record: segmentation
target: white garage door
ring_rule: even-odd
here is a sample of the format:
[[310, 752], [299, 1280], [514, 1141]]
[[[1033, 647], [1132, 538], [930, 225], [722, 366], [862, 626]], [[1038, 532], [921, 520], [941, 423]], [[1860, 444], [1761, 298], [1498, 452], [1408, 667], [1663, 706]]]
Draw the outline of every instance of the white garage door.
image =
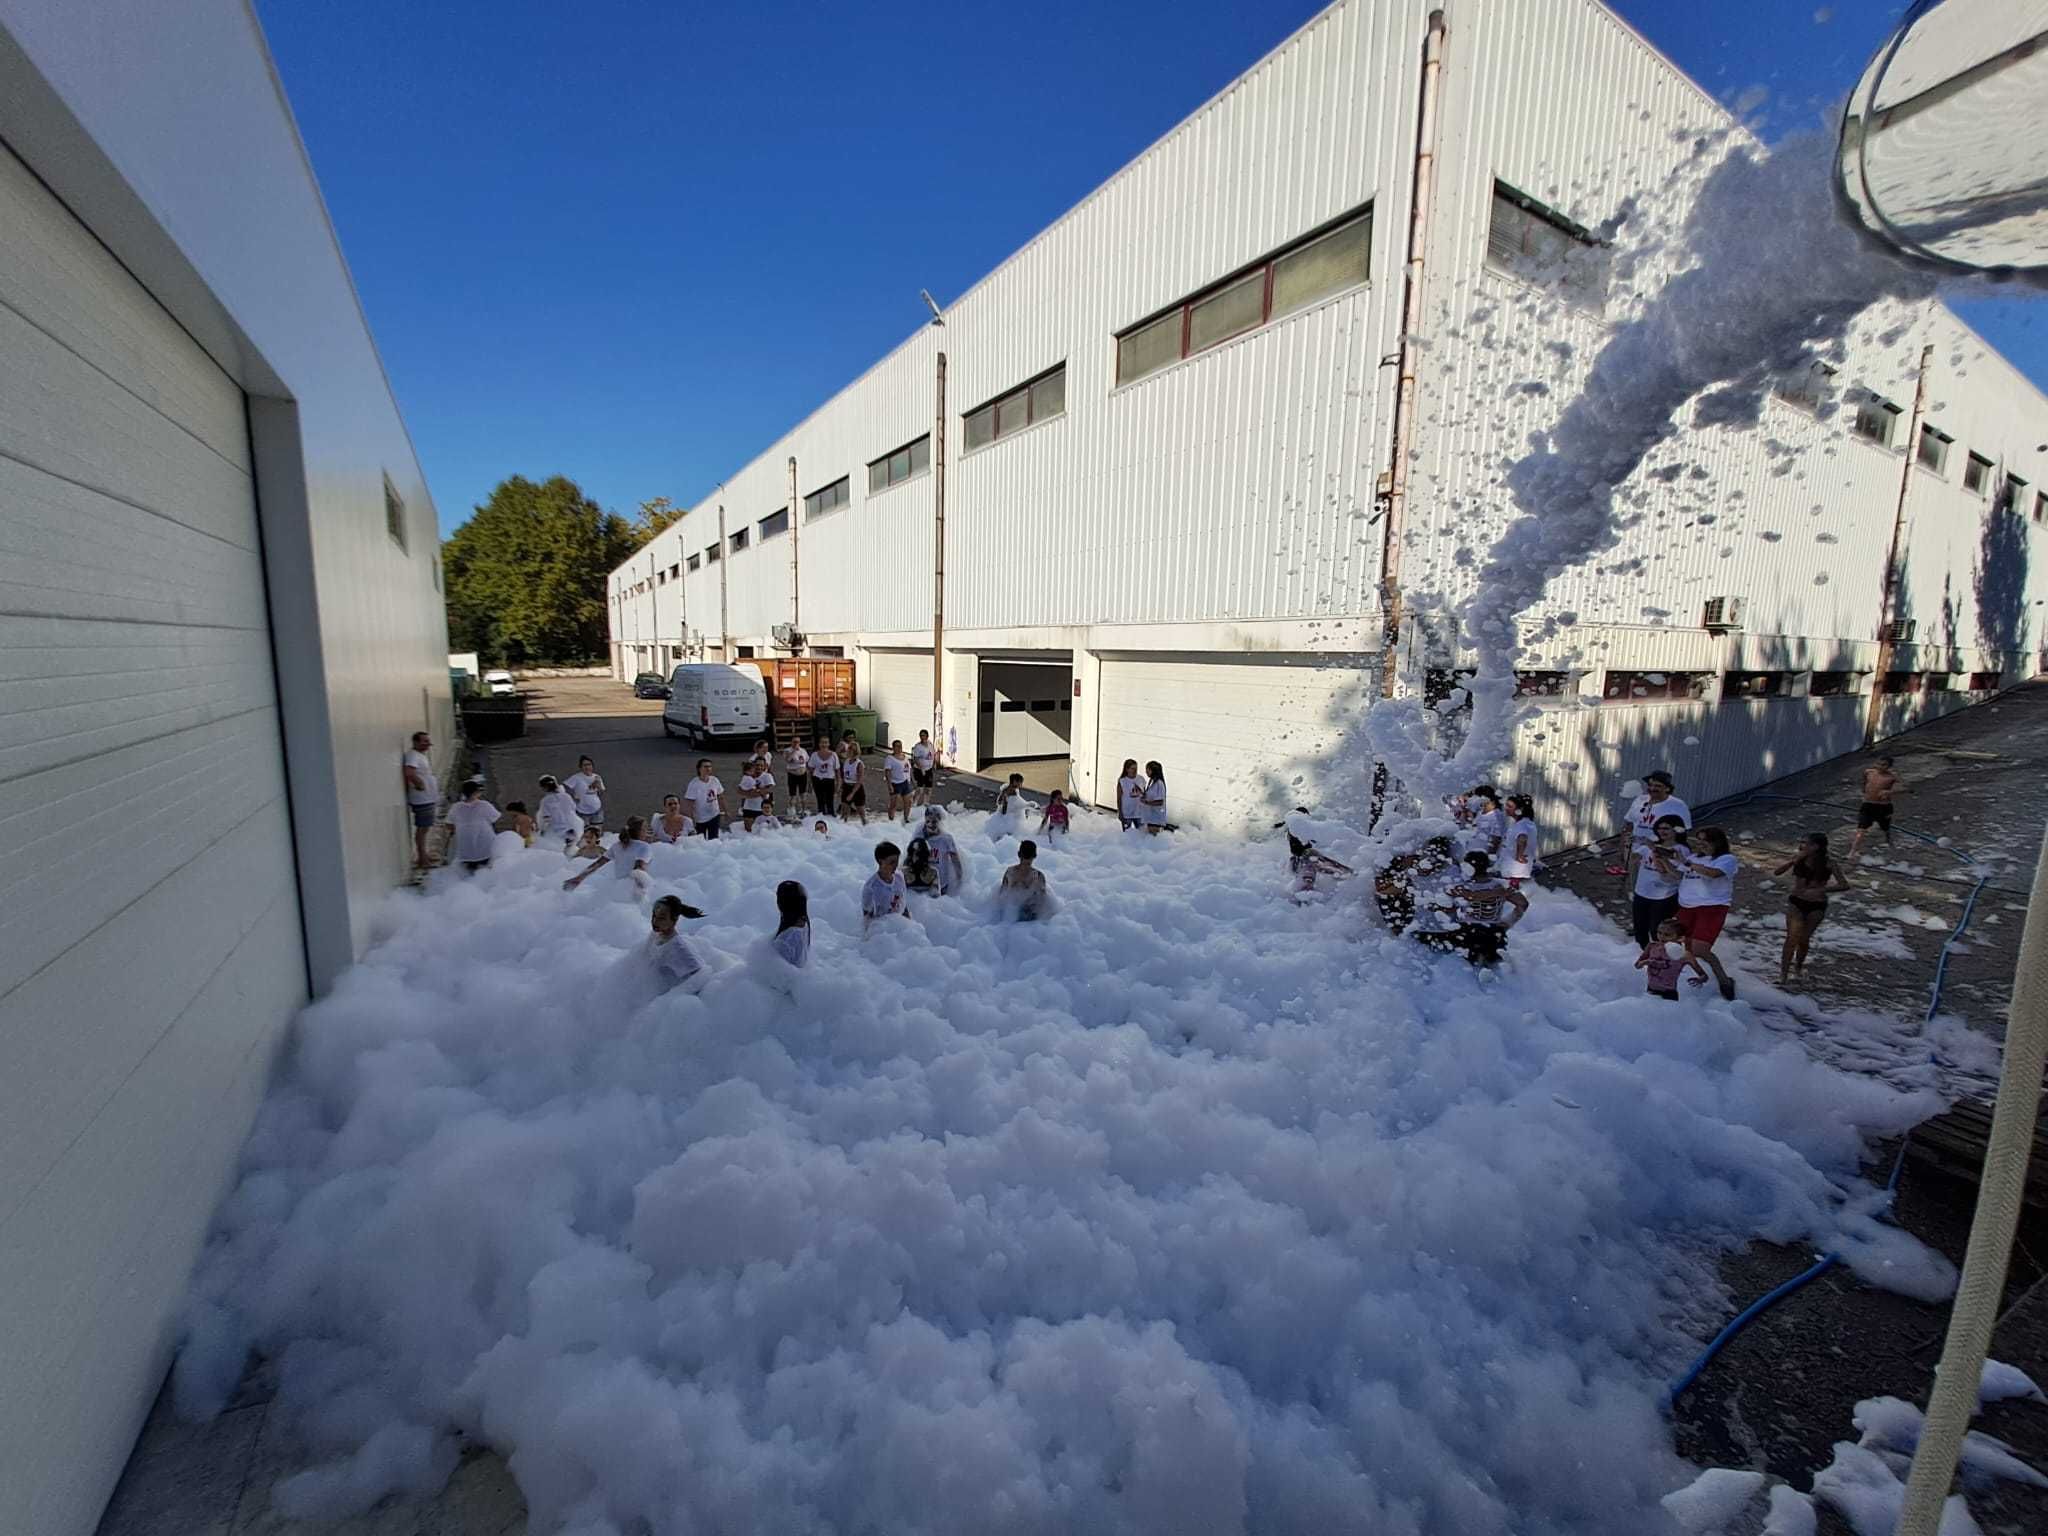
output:
[[868, 651], [865, 664], [868, 707], [879, 714], [883, 729], [891, 737], [914, 743], [918, 730], [931, 729], [933, 671], [930, 651]]
[[66, 1490], [110, 1487], [166, 1362], [186, 1275], [260, 1097], [271, 1043], [305, 992], [306, 978], [244, 403], [238, 388], [4, 146], [0, 146], [0, 1148], [0, 1406], [0, 1441], [12, 1466], [34, 1469], [31, 1507], [77, 1508]]
[[1364, 682], [1363, 662], [1352, 658], [1278, 656], [1249, 658], [1104, 659], [1101, 668], [1097, 748], [1097, 799], [1111, 804], [1123, 759], [1157, 760], [1166, 772], [1171, 820], [1229, 831], [1270, 824], [1295, 805], [1320, 799], [1326, 772], [1350, 773], [1350, 766], [1331, 767], [1331, 759], [1358, 717]]

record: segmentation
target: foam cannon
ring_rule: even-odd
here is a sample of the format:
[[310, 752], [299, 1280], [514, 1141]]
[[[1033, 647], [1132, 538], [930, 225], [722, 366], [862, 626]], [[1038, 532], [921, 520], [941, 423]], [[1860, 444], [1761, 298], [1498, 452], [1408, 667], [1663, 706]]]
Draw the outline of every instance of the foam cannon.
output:
[[1840, 131], [1837, 191], [1855, 224], [1894, 250], [1944, 270], [2048, 285], [2048, 52], [2048, 0], [1916, 0], [1898, 30], [1872, 60], [1845, 105]]
[[[1870, 63], [1845, 106], [1839, 138], [1837, 194], [1847, 216], [1870, 237], [1915, 261], [1948, 272], [2048, 287], [2048, 0], [1918, 0]], [[2000, 1082], [1966, 1258], [1904, 1500], [1899, 1536], [1937, 1536], [2003, 1293], [2048, 1059], [2048, 843], [2044, 843], [2019, 953]]]

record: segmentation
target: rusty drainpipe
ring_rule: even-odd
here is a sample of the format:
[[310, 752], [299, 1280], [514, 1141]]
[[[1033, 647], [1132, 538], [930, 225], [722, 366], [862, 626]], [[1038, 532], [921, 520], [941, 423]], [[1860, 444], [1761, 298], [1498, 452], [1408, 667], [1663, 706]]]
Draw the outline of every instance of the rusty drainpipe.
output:
[[1885, 696], [1881, 689], [1896, 651], [1891, 631], [1896, 620], [1895, 610], [1907, 501], [1917, 454], [1918, 429], [1924, 412], [1928, 373], [1933, 351], [1932, 342], [1922, 349], [1908, 430], [1889, 548], [1883, 570], [1878, 618], [1878, 652], [1862, 742], [1866, 748], [1878, 739]]

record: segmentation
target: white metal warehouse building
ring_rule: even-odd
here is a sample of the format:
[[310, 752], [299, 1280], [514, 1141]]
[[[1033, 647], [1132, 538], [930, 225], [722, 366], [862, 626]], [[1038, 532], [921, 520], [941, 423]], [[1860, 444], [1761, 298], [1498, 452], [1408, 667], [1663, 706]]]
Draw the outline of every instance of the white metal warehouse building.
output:
[[[1590, 0], [1492, 0], [1444, 5], [1430, 70], [1431, 7], [1416, 0], [1339, 0], [758, 457], [612, 574], [612, 665], [621, 678], [694, 660], [809, 652], [855, 656], [862, 697], [903, 737], [934, 720], [934, 606], [944, 607], [937, 721], [961, 768], [1068, 755], [1074, 792], [1105, 804], [1123, 758], [1163, 762], [1177, 821], [1244, 827], [1359, 778], [1361, 764], [1334, 762], [1381, 672], [1383, 589], [1456, 602], [1510, 511], [1501, 472], [1570, 397], [1607, 321], [1629, 300], [1595, 231], [1674, 175], [1701, 137], [1735, 129], [1727, 114], [1611, 12]], [[1788, 382], [1758, 431], [1680, 430], [1622, 490], [1634, 517], [1622, 548], [1555, 580], [1532, 620], [1569, 619], [1526, 664], [1545, 706], [1505, 776], [1538, 795], [1540, 820], [1563, 842], [1605, 834], [1622, 780], [1667, 764], [1696, 803], [1820, 761], [2036, 673], [2048, 577], [2032, 554], [2048, 504], [2048, 401], [1950, 313], [1934, 304], [1870, 315], [1832, 375]], [[1412, 245], [1423, 261], [1412, 424], [1395, 450], [1404, 266]], [[1896, 519], [1902, 572], [1890, 614], [1913, 643], [1882, 645], [1885, 559]], [[1398, 687], [1425, 687], [1429, 649], [1403, 624]], [[1419, 147], [1431, 162], [1427, 219], [1413, 219]], [[944, 579], [934, 577], [939, 480], [944, 479]], [[1404, 502], [1390, 549], [1388, 501], [1398, 460]], [[1926, 354], [1923, 432], [1910, 414]], [[1418, 132], [1427, 73], [1434, 126]]]
[[0, 850], [7, 870], [0, 939], [0, 1532], [79, 1536], [92, 1531], [167, 1369], [188, 1276], [296, 1010], [349, 963], [410, 857], [397, 760], [410, 730], [451, 731], [436, 518], [254, 16], [242, 1], [0, 0]]

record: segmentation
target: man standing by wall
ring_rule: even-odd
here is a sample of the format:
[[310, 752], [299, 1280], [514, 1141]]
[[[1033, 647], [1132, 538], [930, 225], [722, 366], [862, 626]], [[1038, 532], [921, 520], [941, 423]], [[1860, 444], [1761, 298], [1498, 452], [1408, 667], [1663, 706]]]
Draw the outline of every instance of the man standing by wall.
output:
[[433, 744], [428, 732], [422, 731], [413, 733], [410, 750], [403, 755], [402, 766], [408, 808], [412, 821], [415, 850], [414, 869], [423, 872], [432, 867], [427, 845], [428, 835], [436, 823], [439, 800], [438, 781], [428, 755]]

